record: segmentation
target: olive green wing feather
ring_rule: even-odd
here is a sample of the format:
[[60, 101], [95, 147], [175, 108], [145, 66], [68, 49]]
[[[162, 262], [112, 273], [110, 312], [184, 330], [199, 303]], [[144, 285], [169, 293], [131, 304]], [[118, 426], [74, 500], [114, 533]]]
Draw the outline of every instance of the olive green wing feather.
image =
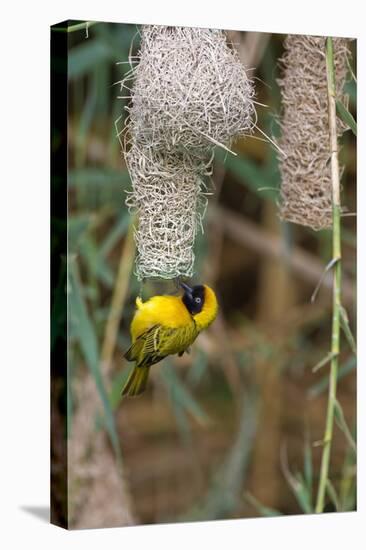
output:
[[157, 324], [141, 334], [131, 346], [124, 356], [129, 361], [136, 361], [137, 366], [150, 366], [160, 361], [168, 355], [178, 353], [181, 355], [193, 341], [195, 337], [190, 327], [184, 330], [181, 328], [170, 328]]
[[170, 329], [159, 325], [155, 325], [140, 335], [125, 354], [124, 357], [129, 361], [136, 361], [137, 366], [150, 366], [165, 358], [169, 353], [164, 353], [163, 349], [163, 342], [167, 340], [171, 336], [175, 329]]

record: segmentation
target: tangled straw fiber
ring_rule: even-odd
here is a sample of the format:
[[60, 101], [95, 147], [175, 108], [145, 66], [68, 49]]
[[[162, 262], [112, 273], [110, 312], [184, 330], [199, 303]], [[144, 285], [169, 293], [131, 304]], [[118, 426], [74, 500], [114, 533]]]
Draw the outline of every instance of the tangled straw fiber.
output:
[[133, 190], [128, 195], [126, 202], [129, 208], [138, 212], [139, 223], [135, 238], [138, 252], [136, 260], [138, 278], [151, 277], [173, 278], [182, 273], [191, 277], [194, 258], [193, 247], [198, 223], [200, 224], [205, 211], [207, 199], [203, 191], [205, 184], [189, 157], [183, 158], [173, 154], [154, 153], [150, 148], [142, 149], [135, 143], [126, 153], [126, 160], [129, 171], [133, 176], [132, 180]]
[[[329, 133], [325, 41], [324, 37], [288, 35], [285, 41], [285, 53], [281, 61], [283, 68], [283, 76], [279, 83], [282, 95], [283, 115], [281, 122], [282, 137], [278, 143], [285, 154], [278, 159], [282, 178], [280, 215], [285, 220], [309, 226], [316, 230], [332, 226], [332, 193], [329, 144]], [[334, 38], [334, 51], [337, 98], [342, 99], [343, 89], [347, 72], [347, 57], [349, 53], [347, 39]], [[337, 119], [337, 132], [340, 136], [346, 127]]]
[[[251, 132], [255, 126], [254, 89], [235, 50], [228, 46], [224, 32], [217, 30], [155, 26], [143, 26], [140, 50], [137, 56], [138, 63], [121, 83], [121, 87], [130, 91], [131, 104], [127, 107], [128, 115], [125, 122], [123, 148], [133, 187], [126, 201], [131, 210], [137, 212], [138, 224], [135, 236], [137, 246], [136, 273], [139, 280], [150, 277], [171, 278], [193, 275], [194, 255], [193, 249], [197, 229], [201, 227], [207, 201], [207, 189], [204, 178], [212, 173], [213, 152], [216, 145], [229, 149], [233, 139]], [[134, 81], [131, 89], [126, 86], [128, 80]]]

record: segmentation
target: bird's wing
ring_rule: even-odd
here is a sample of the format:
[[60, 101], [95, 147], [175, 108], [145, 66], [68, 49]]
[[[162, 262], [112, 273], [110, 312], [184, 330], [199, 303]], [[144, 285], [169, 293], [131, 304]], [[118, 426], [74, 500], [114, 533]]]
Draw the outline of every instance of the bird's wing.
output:
[[168, 328], [158, 324], [156, 324], [140, 335], [125, 354], [124, 357], [129, 361], [136, 361], [138, 366], [150, 366], [156, 363], [168, 355], [170, 352], [164, 352], [164, 342], [167, 342], [177, 331], [177, 329]]
[[164, 326], [160, 324], [156, 324], [140, 335], [125, 354], [125, 358], [129, 361], [136, 361], [136, 366], [150, 366], [158, 362], [167, 356], [185, 351], [195, 339], [198, 333], [193, 323], [183, 328], [181, 327], [173, 328]]

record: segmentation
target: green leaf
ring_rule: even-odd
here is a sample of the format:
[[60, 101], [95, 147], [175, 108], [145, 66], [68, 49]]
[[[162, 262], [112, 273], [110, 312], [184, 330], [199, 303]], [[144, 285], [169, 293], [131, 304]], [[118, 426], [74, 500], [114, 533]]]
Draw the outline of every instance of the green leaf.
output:
[[281, 453], [281, 460], [282, 470], [286, 480], [294, 495], [301, 509], [306, 513], [313, 513], [312, 500], [312, 490], [308, 488], [307, 484], [300, 471], [293, 475], [289, 467], [286, 448], [283, 446]]
[[255, 391], [244, 395], [242, 409], [240, 415], [239, 425], [237, 429], [235, 439], [223, 462], [214, 475], [209, 489], [204, 497], [190, 510], [178, 518], [183, 521], [215, 519], [221, 519], [224, 517], [231, 517], [242, 497], [242, 489], [246, 474], [249, 467], [257, 428], [258, 410], [258, 398]]
[[97, 277], [107, 288], [111, 288], [113, 285], [115, 280], [115, 276], [112, 270], [107, 263], [104, 257], [98, 253], [97, 247], [91, 237], [85, 237], [80, 245], [80, 253], [88, 268], [91, 277]]
[[[116, 374], [116, 375], [113, 379], [111, 389], [109, 396], [109, 401], [113, 410], [117, 409], [118, 405], [121, 403], [122, 399], [121, 390], [126, 382], [128, 377], [133, 369], [134, 367], [130, 368], [125, 368]], [[121, 355], [121, 365], [122, 363], [122, 353]]]
[[108, 112], [110, 107], [110, 92], [109, 88], [106, 84], [109, 78], [109, 73], [110, 67], [106, 63], [101, 63], [96, 66], [95, 71], [95, 75], [97, 90], [97, 94], [96, 111], [98, 114], [98, 116], [108, 116]]
[[346, 422], [342, 407], [337, 399], [335, 401], [335, 419], [338, 426], [344, 434], [352, 450], [353, 450], [356, 456], [357, 450], [356, 444], [353, 438], [350, 430]]
[[356, 463], [356, 457], [352, 449], [349, 446], [346, 451], [344, 461], [342, 467], [339, 493], [340, 511], [348, 511], [355, 510], [356, 506], [356, 478], [357, 474]]
[[172, 402], [175, 400], [181, 403], [181, 404], [201, 425], [205, 425], [209, 422], [209, 418], [206, 413], [194, 398], [190, 391], [177, 375], [172, 365], [169, 363], [161, 366], [161, 371], [162, 379], [168, 390], [170, 398]]
[[284, 515], [281, 512], [276, 509], [262, 505], [251, 493], [247, 492], [246, 491], [244, 498], [262, 515], [260, 516], [268, 517], [272, 517]]
[[346, 58], [347, 64], [349, 71], [350, 74], [354, 83], [357, 83], [357, 79], [355, 75], [354, 71], [351, 65], [350, 58], [350, 56], [347, 56]]
[[[95, 32], [100, 40], [104, 42], [110, 49], [111, 53], [117, 61], [123, 60], [124, 61], [128, 61], [128, 56], [132, 41], [133, 41], [133, 50], [137, 51], [140, 41], [141, 34], [137, 29], [137, 25], [127, 24], [108, 24], [104, 23], [99, 25], [95, 28]], [[129, 64], [119, 65], [122, 73], [130, 69]]]
[[202, 350], [198, 350], [192, 363], [192, 365], [188, 373], [187, 380], [189, 385], [196, 387], [199, 383], [207, 370], [208, 364], [208, 358], [206, 353]]
[[124, 186], [130, 183], [130, 179], [127, 170], [99, 169], [101, 168], [82, 168], [78, 169], [72, 169], [69, 173], [69, 186], [74, 187], [81, 185], [85, 185], [89, 187], [106, 187], [111, 186], [118, 187], [121, 192]]
[[340, 316], [341, 326], [348, 342], [351, 349], [354, 354], [356, 354], [356, 343], [350, 327], [348, 316], [347, 312], [343, 306], [341, 306], [340, 309]]
[[357, 101], [357, 85], [356, 83], [353, 79], [346, 82], [344, 88], [344, 92], [347, 96], [348, 97], [351, 104], [355, 107], [356, 107]]
[[78, 78], [82, 77], [90, 71], [94, 69], [97, 64], [108, 61], [114, 58], [113, 53], [110, 47], [104, 41], [96, 39], [89, 40], [71, 49], [68, 58], [68, 75], [69, 79]]
[[107, 236], [101, 244], [99, 249], [99, 253], [104, 259], [109, 254], [112, 249], [117, 243], [126, 233], [130, 223], [131, 219], [127, 212], [122, 211], [121, 215], [117, 219], [115, 225], [112, 230], [108, 232]]
[[69, 217], [68, 222], [68, 240], [69, 254], [76, 253], [78, 249], [79, 243], [82, 238], [90, 226], [92, 219], [92, 215], [86, 214], [88, 215], [80, 215]]
[[[324, 377], [318, 382], [309, 388], [307, 394], [308, 398], [313, 398], [317, 397], [327, 389], [329, 385], [329, 374]], [[355, 369], [357, 364], [356, 359], [353, 355], [338, 371], [337, 376], [338, 381], [347, 375]]]
[[334, 506], [336, 511], [340, 511], [340, 505], [338, 496], [334, 487], [332, 483], [328, 477], [326, 484], [326, 490], [328, 495]]
[[312, 495], [313, 473], [312, 452], [312, 448], [308, 440], [306, 439], [304, 449], [304, 479], [307, 487], [308, 493], [310, 496], [310, 504], [312, 507]]
[[59, 277], [56, 288], [54, 287], [52, 291], [51, 329], [51, 350], [53, 350], [58, 338], [65, 340], [65, 346], [66, 344], [66, 338], [65, 329], [67, 322], [66, 302], [67, 302], [66, 290], [67, 282], [67, 275], [66, 260], [62, 258], [61, 268], [59, 273]]
[[120, 170], [122, 171], [93, 168], [81, 168], [72, 170], [69, 172], [69, 184], [70, 188], [75, 188], [78, 194], [78, 201], [79, 209], [90, 210], [94, 211], [103, 208], [108, 208], [111, 210], [120, 212], [122, 210], [128, 212], [124, 204], [125, 194], [125, 190], [130, 189], [130, 179], [127, 170]]
[[258, 194], [261, 198], [268, 199], [275, 201], [278, 197], [278, 188], [274, 186], [273, 178], [266, 169], [245, 157], [228, 155], [226, 158], [225, 164], [230, 172], [236, 176], [239, 182]]
[[275, 42], [277, 41], [269, 40], [261, 64], [261, 70], [263, 73], [263, 79], [269, 89], [269, 93], [271, 98], [271, 102], [275, 111], [279, 112], [281, 104], [281, 93], [278, 82], [279, 70], [277, 61], [281, 54], [280, 49], [280, 45]]
[[[91, 72], [99, 64], [105, 64], [109, 62], [115, 63], [121, 60], [127, 61], [128, 56], [128, 52], [132, 37], [136, 34], [135, 45], [137, 48], [139, 35], [136, 31], [136, 25], [114, 25], [102, 23], [100, 23], [92, 30], [96, 37], [90, 38], [83, 43], [74, 47], [69, 51], [68, 66], [68, 74], [70, 79], [79, 78]], [[121, 77], [125, 71], [129, 69], [129, 65], [121, 65]]]
[[352, 131], [355, 136], [357, 136], [357, 124], [352, 115], [340, 100], [336, 100], [336, 107], [337, 113], [339, 117]]
[[98, 343], [93, 324], [90, 318], [84, 298], [76, 259], [72, 258], [69, 264], [69, 318], [80, 347], [81, 352], [92, 376], [93, 376], [104, 411], [106, 428], [111, 440], [116, 456], [121, 459], [119, 441], [114, 418], [105, 387], [100, 369]]
[[86, 156], [87, 142], [86, 137], [91, 126], [95, 113], [98, 96], [98, 85], [96, 68], [94, 69], [92, 77], [92, 82], [85, 102], [84, 103], [76, 133], [75, 156], [75, 165], [79, 166], [83, 164]]
[[291, 485], [295, 496], [301, 508], [304, 512], [309, 514], [313, 513], [312, 502], [312, 496], [306, 485], [305, 481], [301, 473], [297, 473], [295, 477], [297, 482], [296, 485]]
[[338, 353], [333, 352], [329, 352], [327, 355], [312, 368], [312, 372], [314, 373], [321, 369], [324, 366], [334, 359], [338, 354]]
[[171, 403], [176, 420], [180, 434], [185, 445], [191, 447], [192, 443], [191, 430], [191, 426], [186, 411], [182, 405], [180, 401], [173, 399]]

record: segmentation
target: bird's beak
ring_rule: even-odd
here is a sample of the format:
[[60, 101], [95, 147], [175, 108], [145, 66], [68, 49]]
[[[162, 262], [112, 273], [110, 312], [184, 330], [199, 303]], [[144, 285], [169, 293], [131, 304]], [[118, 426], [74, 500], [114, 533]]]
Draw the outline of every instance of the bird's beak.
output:
[[190, 294], [192, 294], [193, 289], [189, 286], [186, 284], [182, 282], [181, 281], [180, 285], [184, 290]]

